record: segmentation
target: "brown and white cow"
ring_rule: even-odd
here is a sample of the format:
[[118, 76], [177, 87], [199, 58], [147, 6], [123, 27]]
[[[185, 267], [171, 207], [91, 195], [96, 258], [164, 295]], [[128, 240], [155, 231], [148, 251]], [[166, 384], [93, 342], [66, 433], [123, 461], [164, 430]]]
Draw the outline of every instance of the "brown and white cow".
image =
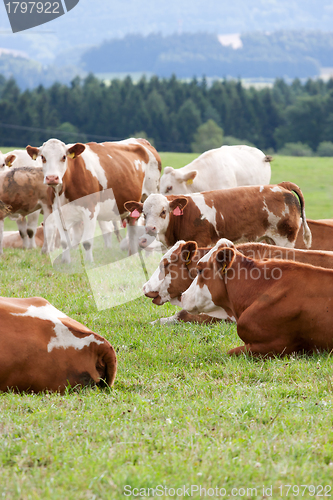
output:
[[[162, 305], [167, 302], [180, 306], [182, 294], [188, 289], [197, 275], [197, 263], [210, 252], [215, 252], [218, 248], [227, 246], [234, 247], [233, 243], [226, 239], [221, 239], [214, 248], [198, 248], [196, 242], [192, 241], [188, 242], [182, 241], [177, 242], [162, 258], [158, 268], [142, 288], [146, 296], [153, 299], [153, 304]], [[333, 252], [328, 252], [308, 250], [308, 251], [270, 245], [262, 243], [247, 243], [236, 246], [237, 250], [247, 257], [258, 259], [274, 259], [291, 260], [329, 269], [333, 269]], [[179, 321], [205, 323], [211, 323], [213, 318], [205, 314], [192, 315], [183, 310], [168, 318], [163, 318], [158, 321], [162, 324], [172, 324]], [[229, 316], [224, 310], [215, 311], [216, 318], [234, 321], [233, 317]]]
[[[4, 172], [0, 172], [0, 198], [9, 208], [9, 213], [0, 213], [0, 254], [2, 254], [2, 243], [4, 228], [4, 218], [8, 215], [15, 220], [19, 228], [20, 234], [23, 239], [23, 246], [27, 249], [30, 245], [26, 240], [32, 240], [33, 244], [30, 246], [35, 246], [35, 233], [38, 221], [39, 209], [43, 209], [44, 221], [51, 213], [51, 202], [48, 191], [48, 187], [43, 183], [43, 171], [41, 167], [19, 167], [10, 169]], [[29, 227], [25, 218], [30, 214], [31, 225]], [[46, 241], [43, 248], [44, 253], [46, 250]]]
[[0, 297], [0, 390], [28, 391], [38, 392], [46, 390], [64, 392], [68, 386], [75, 387], [103, 383], [112, 385], [116, 375], [117, 363], [115, 351], [108, 341], [55, 308], [46, 300], [40, 297], [26, 298], [8, 298]]
[[[312, 241], [310, 249], [317, 250], [333, 251], [333, 223], [332, 219], [316, 220], [306, 219], [312, 235]], [[295, 244], [295, 248], [305, 249], [306, 247], [303, 240], [299, 233]]]
[[198, 275], [182, 296], [182, 306], [191, 313], [206, 312], [222, 309], [235, 317], [237, 324], [237, 332], [245, 345], [232, 349], [229, 354], [239, 354], [247, 352], [253, 355], [271, 356], [289, 354], [295, 352], [315, 352], [333, 349], [333, 337], [332, 333], [333, 311], [331, 305], [333, 293], [333, 270], [287, 260], [269, 259], [259, 260], [246, 257], [234, 247], [220, 245], [212, 250], [198, 263]]
[[[286, 182], [276, 185], [241, 187], [232, 189], [211, 191], [184, 196], [164, 196], [160, 194], [151, 194], [143, 204], [134, 201], [125, 203], [125, 207], [132, 212], [143, 213], [146, 220], [146, 232], [150, 235], [155, 236], [169, 248], [179, 240], [196, 241], [201, 247], [214, 245], [220, 238], [225, 237], [236, 243], [248, 241], [261, 241], [265, 240], [276, 245], [293, 247], [301, 224], [303, 224], [303, 236], [306, 246], [311, 246], [311, 233], [306, 222], [303, 196], [299, 187], [292, 183]], [[297, 199], [293, 192], [297, 194]]]
[[[117, 214], [124, 218], [129, 215], [123, 205], [126, 201], [134, 199], [138, 201], [150, 194], [158, 191], [161, 168], [161, 160], [156, 150], [144, 139], [130, 139], [118, 142], [95, 143], [67, 145], [56, 139], [50, 139], [39, 148], [27, 146], [27, 150], [32, 158], [41, 158], [43, 163], [44, 177], [45, 184], [53, 188], [53, 210], [56, 215], [55, 220], [61, 236], [61, 242], [63, 249], [67, 249], [63, 254], [63, 261], [70, 262], [70, 255], [68, 249], [71, 243], [67, 232], [76, 222], [83, 221], [84, 228], [81, 240], [86, 252], [86, 260], [93, 261], [92, 244], [97, 220], [103, 222], [117, 219]], [[130, 253], [134, 253], [136, 249], [135, 236], [135, 218], [128, 217], [129, 224], [128, 229], [130, 244]], [[66, 228], [58, 211], [59, 207], [70, 203], [72, 204], [66, 212]], [[46, 237], [52, 239], [46, 227]]]

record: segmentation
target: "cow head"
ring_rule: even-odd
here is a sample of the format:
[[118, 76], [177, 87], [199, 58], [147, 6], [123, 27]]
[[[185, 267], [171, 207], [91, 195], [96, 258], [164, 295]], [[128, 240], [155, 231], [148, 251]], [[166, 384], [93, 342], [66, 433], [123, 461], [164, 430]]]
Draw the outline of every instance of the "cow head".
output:
[[233, 315], [226, 288], [225, 281], [225, 275], [232, 265], [236, 255], [236, 250], [233, 244], [228, 240], [222, 239], [197, 263], [197, 276], [188, 289], [183, 293], [181, 302], [183, 307], [190, 313], [199, 313], [203, 312], [210, 315], [223, 318], [227, 317], [231, 318]]
[[146, 233], [152, 236], [164, 235], [168, 227], [170, 216], [174, 211], [178, 209], [178, 213], [182, 213], [182, 211], [186, 206], [188, 201], [185, 197], [180, 197], [170, 200], [166, 197], [160, 194], [151, 194], [144, 203], [144, 204], [136, 202], [125, 202], [124, 207], [132, 213], [135, 209], [141, 214], [142, 212], [145, 219]]
[[182, 169], [176, 170], [171, 167], [166, 167], [160, 181], [160, 193], [163, 194], [177, 195], [178, 194], [189, 194], [193, 192], [191, 188], [193, 181], [197, 175], [198, 171], [194, 170], [187, 172], [182, 172]]
[[55, 189], [60, 190], [62, 186], [64, 174], [65, 174], [68, 164], [68, 158], [73, 159], [81, 155], [85, 149], [85, 145], [80, 143], [72, 145], [67, 145], [57, 139], [50, 139], [39, 148], [28, 146], [26, 148], [29, 155], [35, 160], [40, 157], [42, 161], [44, 176], [44, 183], [55, 188]]
[[6, 157], [0, 150], [0, 172], [3, 171], [7, 171], [9, 167], [11, 167], [16, 157], [16, 156], [11, 154], [7, 154]]
[[197, 243], [192, 241], [188, 242], [180, 240], [163, 256], [157, 269], [147, 283], [143, 286], [143, 290], [146, 296], [153, 299], [153, 303], [157, 305], [161, 305], [167, 302], [170, 302], [175, 305], [180, 305], [180, 299], [182, 294], [190, 285], [194, 277], [192, 274], [193, 269], [188, 267], [197, 252]]

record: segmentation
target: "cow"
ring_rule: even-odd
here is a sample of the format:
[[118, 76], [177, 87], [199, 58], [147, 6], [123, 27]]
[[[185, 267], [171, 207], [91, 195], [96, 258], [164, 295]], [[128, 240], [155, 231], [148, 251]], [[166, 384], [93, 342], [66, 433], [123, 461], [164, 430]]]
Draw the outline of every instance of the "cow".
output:
[[[332, 219], [316, 220], [306, 219], [312, 235], [312, 241], [310, 249], [317, 250], [333, 251], [333, 223]], [[305, 249], [306, 248], [302, 239], [298, 233], [295, 245], [295, 248]]]
[[[26, 217], [14, 215], [8, 217], [17, 222], [20, 237], [22, 238], [20, 249], [23, 245], [24, 248], [35, 248], [36, 246], [34, 235], [36, 233], [40, 211], [30, 214]], [[12, 167], [25, 167], [29, 166], [33, 167], [38, 166], [38, 163], [34, 162], [28, 154], [26, 150], [13, 150], [4, 155], [0, 151], [0, 172], [8, 171]], [[39, 166], [42, 166], [41, 162]]]
[[[97, 220], [103, 222], [117, 219], [117, 213], [122, 218], [127, 218], [130, 244], [130, 254], [137, 250], [133, 236], [136, 219], [129, 216], [124, 206], [125, 202], [134, 199], [138, 201], [145, 198], [151, 193], [158, 192], [161, 167], [161, 160], [156, 150], [144, 139], [130, 139], [118, 142], [95, 143], [67, 145], [56, 139], [50, 139], [39, 148], [27, 146], [28, 153], [33, 159], [42, 158], [45, 184], [53, 189], [52, 198], [52, 208], [56, 215], [55, 220], [61, 236], [61, 243], [64, 250], [62, 258], [64, 262], [70, 262], [68, 229], [81, 219], [84, 227], [81, 239], [85, 252], [85, 257], [87, 261], [93, 262], [92, 245]], [[66, 217], [62, 219], [59, 207], [71, 203], [66, 213]], [[46, 236], [48, 240], [52, 237], [46, 227]]]
[[272, 158], [256, 148], [245, 145], [237, 146], [223, 146], [219, 148], [207, 151], [201, 155], [189, 164], [179, 169], [174, 169], [169, 166], [164, 169], [160, 184], [160, 193], [165, 195], [168, 194], [189, 194], [211, 190], [232, 188], [242, 186], [269, 184], [271, 177], [271, 171], [270, 162]]
[[125, 203], [125, 208], [138, 216], [143, 212], [146, 222], [146, 232], [152, 236], [156, 236], [166, 247], [171, 247], [179, 240], [189, 241], [194, 240], [201, 247], [214, 245], [220, 238], [225, 237], [236, 243], [251, 241], [265, 241], [281, 246], [293, 247], [301, 224], [303, 224], [303, 239], [308, 248], [311, 244], [311, 234], [306, 221], [303, 195], [299, 187], [292, 183], [284, 182], [277, 185], [243, 187], [224, 190], [216, 190], [184, 196], [165, 196], [161, 194], [151, 194], [143, 204], [135, 201]]
[[[4, 229], [4, 219], [7, 215], [16, 220], [23, 242], [25, 248], [29, 247], [29, 240], [31, 240], [31, 246], [35, 246], [35, 234], [39, 214], [38, 210], [43, 209], [44, 221], [51, 213], [51, 202], [48, 191], [48, 187], [43, 183], [43, 169], [40, 167], [19, 167], [10, 169], [4, 172], [0, 172], [0, 199], [9, 207], [7, 212], [2, 211], [0, 214], [0, 254], [3, 254], [2, 244]], [[30, 213], [31, 226], [29, 228], [25, 219]], [[47, 246], [45, 241], [42, 251], [46, 252]]]
[[10, 298], [0, 297], [0, 315], [1, 319], [0, 336], [0, 391], [13, 390], [19, 392], [25, 391], [30, 392], [52, 391], [64, 393], [68, 386], [73, 387], [100, 384], [112, 385], [116, 375], [117, 363], [115, 351], [108, 341], [54, 307], [46, 300], [40, 297], [24, 298]]
[[[162, 305], [167, 302], [180, 306], [182, 294], [187, 290], [197, 275], [197, 264], [208, 252], [215, 251], [221, 246], [227, 246], [234, 247], [233, 243], [226, 239], [221, 239], [214, 248], [199, 248], [195, 241], [178, 241], [161, 259], [159, 266], [151, 277], [143, 287], [144, 294], [149, 298], [153, 299], [153, 304]], [[236, 246], [237, 250], [248, 258], [263, 259], [271, 258], [296, 261], [320, 267], [333, 269], [333, 252], [313, 251], [300, 250], [283, 247], [279, 247], [262, 243], [247, 243]], [[188, 322], [209, 323], [216, 322], [217, 318], [227, 320], [234, 321], [233, 317], [229, 316], [225, 311], [219, 310], [216, 319], [204, 314], [192, 315], [183, 310], [170, 317], [156, 320], [162, 324], [172, 324], [182, 321]]]
[[198, 275], [182, 296], [182, 306], [191, 313], [211, 312], [222, 308], [235, 318], [237, 323], [237, 332], [244, 344], [229, 351], [229, 354], [238, 355], [246, 353], [256, 356], [266, 356], [285, 355], [297, 352], [319, 352], [333, 349], [333, 337], [332, 333], [333, 311], [331, 305], [333, 293], [333, 270], [288, 260], [268, 259], [260, 260], [246, 257], [233, 246], [220, 244], [217, 248], [212, 249], [198, 264]]

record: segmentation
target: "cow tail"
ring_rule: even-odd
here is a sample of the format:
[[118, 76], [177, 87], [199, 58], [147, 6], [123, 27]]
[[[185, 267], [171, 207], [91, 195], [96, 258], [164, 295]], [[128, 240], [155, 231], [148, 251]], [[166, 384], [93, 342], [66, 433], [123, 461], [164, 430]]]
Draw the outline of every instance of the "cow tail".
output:
[[301, 190], [296, 184], [289, 182], [283, 182], [278, 185], [296, 194], [299, 200], [301, 208], [301, 214], [303, 229], [303, 240], [307, 248], [310, 248], [312, 243], [312, 235], [309, 227], [307, 223], [305, 211], [305, 201]]
[[273, 157], [269, 155], [265, 155], [264, 160], [262, 161], [267, 162], [269, 163], [273, 161]]
[[103, 378], [104, 384], [100, 382], [98, 385], [102, 386], [106, 384], [111, 387], [113, 384], [116, 376], [117, 368], [117, 359], [115, 351], [108, 341], [105, 341], [103, 346], [101, 346], [105, 352], [103, 356], [103, 360], [105, 363], [105, 374]]

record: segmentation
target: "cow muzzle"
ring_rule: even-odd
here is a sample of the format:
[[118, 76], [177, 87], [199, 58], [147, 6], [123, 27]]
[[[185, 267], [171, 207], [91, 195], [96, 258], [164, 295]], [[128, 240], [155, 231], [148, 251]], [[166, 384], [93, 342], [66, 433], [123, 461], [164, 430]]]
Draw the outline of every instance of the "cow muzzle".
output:
[[45, 177], [45, 179], [44, 183], [50, 186], [56, 186], [60, 184], [60, 181], [59, 176], [55, 175], [49, 175]]
[[145, 297], [146, 296], [149, 298], [153, 299], [152, 302], [156, 305], [161, 305], [161, 297], [159, 296], [159, 292], [151, 291], [153, 292], [149, 292], [145, 293]]

